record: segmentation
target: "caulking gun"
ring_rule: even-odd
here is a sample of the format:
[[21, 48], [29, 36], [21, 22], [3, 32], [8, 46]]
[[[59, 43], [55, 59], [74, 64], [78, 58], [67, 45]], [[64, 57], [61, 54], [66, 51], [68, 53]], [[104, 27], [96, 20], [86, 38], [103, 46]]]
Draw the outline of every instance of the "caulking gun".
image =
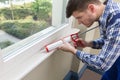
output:
[[[97, 25], [96, 27], [94, 27], [88, 30], [81, 32], [80, 31], [76, 33], [72, 34], [71, 35], [60, 40], [59, 40], [47, 45], [43, 48], [41, 48], [41, 52], [49, 52], [55, 49], [61, 45], [65, 42], [71, 42], [71, 41], [76, 44], [77, 41], [75, 40], [79, 39], [79, 36], [84, 34], [98, 27]], [[81, 44], [82, 46], [82, 43], [78, 43]], [[64, 42], [63, 43], [63, 41], [64, 41]]]

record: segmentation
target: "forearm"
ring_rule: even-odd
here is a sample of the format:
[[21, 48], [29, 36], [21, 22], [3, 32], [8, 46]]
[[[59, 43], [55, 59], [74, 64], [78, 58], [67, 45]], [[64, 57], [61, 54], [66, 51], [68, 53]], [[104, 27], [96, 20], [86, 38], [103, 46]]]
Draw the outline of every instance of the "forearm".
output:
[[73, 48], [73, 50], [72, 48], [70, 52], [74, 55], [76, 55], [77, 51], [77, 49]]
[[119, 56], [119, 50], [120, 42], [118, 38], [116, 37], [114, 37], [109, 40], [111, 41], [106, 41], [102, 49], [98, 55], [93, 55], [89, 53], [84, 52], [79, 50], [77, 50], [76, 55], [79, 59], [88, 64], [97, 68], [98, 69], [104, 70], [105, 71], [109, 69], [114, 63]]
[[[86, 43], [86, 47], [93, 47], [93, 42], [91, 41], [87, 41]], [[74, 49], [71, 50], [72, 54], [76, 55], [77, 51], [78, 50], [74, 48]]]
[[[86, 40], [85, 47], [93, 47], [93, 42], [91, 41], [87, 41]], [[72, 48], [74, 49], [70, 49], [72, 50], [70, 51], [72, 54], [76, 55], [76, 54], [78, 50], [76, 48]]]
[[89, 47], [93, 47], [93, 41], [88, 41], [86, 46]]

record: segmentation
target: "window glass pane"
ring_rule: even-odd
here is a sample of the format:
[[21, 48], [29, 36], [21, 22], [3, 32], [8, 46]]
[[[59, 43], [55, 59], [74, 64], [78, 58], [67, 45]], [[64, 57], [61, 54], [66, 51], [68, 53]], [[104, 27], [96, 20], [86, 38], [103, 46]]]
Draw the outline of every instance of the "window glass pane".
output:
[[4, 49], [5, 48], [22, 40], [38, 32], [51, 26], [52, 24], [52, 0], [0, 0], [0, 48]]

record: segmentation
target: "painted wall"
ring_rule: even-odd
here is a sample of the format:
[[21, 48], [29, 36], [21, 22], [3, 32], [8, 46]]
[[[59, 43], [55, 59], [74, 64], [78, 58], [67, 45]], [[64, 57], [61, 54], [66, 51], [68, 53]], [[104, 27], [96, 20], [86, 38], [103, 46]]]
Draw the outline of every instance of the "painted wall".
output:
[[21, 80], [63, 80], [63, 79], [65, 76], [69, 71], [71, 69], [72, 55], [65, 53], [64, 53], [61, 51], [57, 51], [52, 54], [54, 55], [52, 55], [39, 65], [27, 75]]

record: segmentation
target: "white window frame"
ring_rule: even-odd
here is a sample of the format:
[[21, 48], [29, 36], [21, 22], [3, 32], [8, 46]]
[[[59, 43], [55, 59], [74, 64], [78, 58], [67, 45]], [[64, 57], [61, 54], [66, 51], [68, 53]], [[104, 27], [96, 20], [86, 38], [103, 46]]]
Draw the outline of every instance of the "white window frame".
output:
[[[65, 11], [62, 10], [65, 8], [65, 4], [67, 0], [61, 0], [59, 1], [53, 0], [52, 16], [52, 26], [35, 34], [29, 37], [14, 44], [8, 47], [3, 49], [2, 52], [5, 54], [3, 54], [5, 62], [6, 61], [12, 58], [21, 53], [21, 51], [23, 51], [30, 46], [34, 45], [34, 42], [38, 41], [38, 39], [42, 39], [40, 38], [44, 35], [50, 34], [49, 33], [51, 30], [53, 32], [58, 26], [58, 28], [62, 26], [61, 25], [64, 23], [65, 25], [65, 20], [63, 14], [65, 14]], [[20, 53], [15, 53], [18, 52]], [[57, 8], [59, 9], [56, 9]]]

